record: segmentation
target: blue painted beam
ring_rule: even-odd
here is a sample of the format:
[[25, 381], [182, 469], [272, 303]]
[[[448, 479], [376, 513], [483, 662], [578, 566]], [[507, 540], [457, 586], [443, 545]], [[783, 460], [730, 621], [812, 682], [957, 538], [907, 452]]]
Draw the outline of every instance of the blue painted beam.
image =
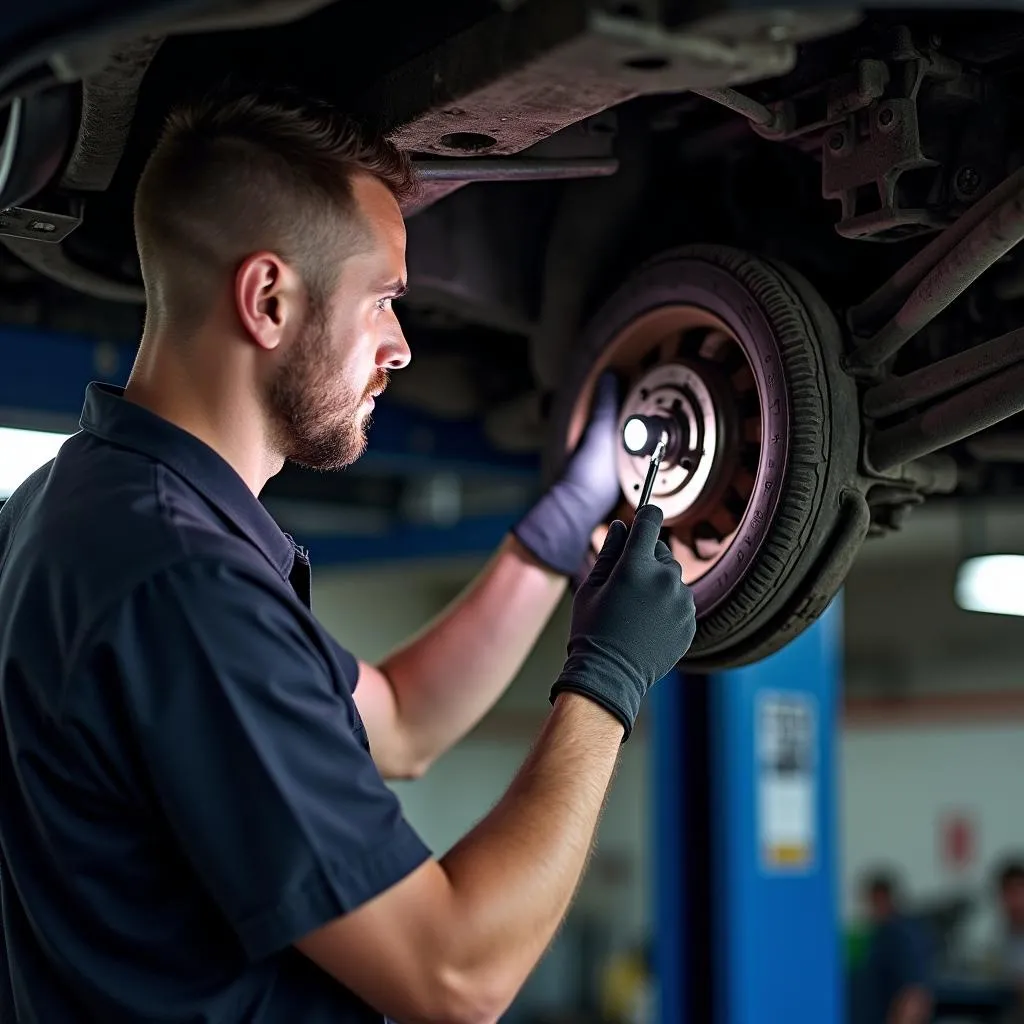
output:
[[662, 1024], [711, 1024], [712, 1003], [709, 980], [714, 968], [710, 945], [711, 920], [710, 775], [708, 722], [710, 685], [707, 677], [687, 676], [679, 668], [660, 681], [649, 696], [646, 713], [650, 724], [652, 794], [654, 803], [652, 816], [654, 965], [658, 996], [656, 1020]]
[[657, 986], [658, 1021], [662, 1024], [685, 1024], [687, 993], [694, 980], [685, 968], [689, 961], [687, 945], [690, 910], [685, 882], [688, 875], [687, 854], [693, 847], [692, 837], [686, 835], [688, 787], [692, 787], [694, 779], [687, 779], [685, 754], [687, 699], [684, 680], [677, 671], [658, 683], [649, 697], [645, 714], [650, 722], [650, 767], [652, 802], [652, 879], [654, 940], [653, 945], [653, 971]]
[[304, 538], [298, 532], [294, 539], [308, 548], [314, 572], [318, 567], [371, 564], [488, 555], [500, 544], [518, 517], [516, 512], [507, 514], [470, 517], [450, 526], [400, 525], [380, 534], [368, 536], [339, 536]]
[[781, 651], [757, 664], [711, 677], [710, 699], [712, 864], [714, 885], [713, 922], [715, 1005], [713, 1024], [762, 1024], [767, 1021], [784, 1021], [788, 1024], [840, 1024], [843, 1014], [836, 840], [838, 795], [836, 769], [837, 707], [841, 689], [841, 597], [817, 623]]
[[121, 343], [97, 341], [73, 334], [22, 327], [0, 326], [0, 408], [6, 425], [17, 426], [45, 423], [54, 429], [70, 431], [76, 429], [87, 384], [94, 380], [120, 385], [126, 382], [134, 357], [134, 347]]
[[[71, 432], [76, 429], [86, 387], [93, 380], [124, 386], [135, 356], [135, 344], [98, 341], [78, 335], [29, 328], [0, 326], [0, 425], [43, 427]], [[492, 446], [478, 420], [442, 421], [420, 411], [390, 403], [385, 395], [378, 403], [370, 433], [369, 447], [355, 471], [406, 474], [443, 471], [479, 475], [496, 475], [526, 479], [539, 477], [539, 461], [536, 455], [505, 453]]]
[[837, 599], [820, 621], [776, 655], [743, 669], [705, 676], [678, 673], [661, 682], [650, 697], [653, 807], [653, 916], [660, 1024], [840, 1024], [843, 1017], [837, 864], [836, 718], [841, 686], [841, 599]]

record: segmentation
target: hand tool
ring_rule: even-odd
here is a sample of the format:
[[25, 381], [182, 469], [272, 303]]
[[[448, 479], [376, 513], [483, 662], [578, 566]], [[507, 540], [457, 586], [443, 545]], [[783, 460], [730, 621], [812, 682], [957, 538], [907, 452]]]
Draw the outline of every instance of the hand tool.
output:
[[651, 454], [648, 468], [637, 509], [641, 508], [650, 502], [654, 484], [666, 450], [669, 438], [667, 432], [663, 432]]

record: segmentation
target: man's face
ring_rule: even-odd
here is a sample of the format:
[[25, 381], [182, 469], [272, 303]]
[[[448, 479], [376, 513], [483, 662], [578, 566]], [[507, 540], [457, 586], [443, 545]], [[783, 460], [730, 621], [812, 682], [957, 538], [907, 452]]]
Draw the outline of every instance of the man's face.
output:
[[353, 178], [353, 194], [369, 236], [358, 252], [343, 261], [333, 296], [310, 312], [269, 384], [267, 400], [286, 458], [301, 465], [322, 470], [339, 469], [352, 463], [363, 453], [374, 400], [387, 385], [389, 371], [407, 366], [411, 353], [391, 304], [406, 289], [405, 228], [399, 206], [385, 185], [366, 174]]
[[1001, 889], [1001, 902], [1004, 916], [1009, 925], [1016, 931], [1024, 932], [1024, 879], [1015, 878], [1006, 882]]
[[883, 889], [871, 886], [866, 892], [864, 898], [867, 916], [869, 920], [875, 923], [881, 923], [887, 920], [893, 913], [893, 901], [890, 893]]

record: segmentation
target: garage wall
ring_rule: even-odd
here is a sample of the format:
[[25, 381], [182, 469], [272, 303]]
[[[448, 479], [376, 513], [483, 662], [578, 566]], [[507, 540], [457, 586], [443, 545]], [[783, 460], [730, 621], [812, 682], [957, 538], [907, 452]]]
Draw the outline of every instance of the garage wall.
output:
[[[1024, 721], [1002, 725], [992, 723], [889, 728], [847, 729], [841, 743], [843, 880], [847, 912], [852, 908], [857, 878], [867, 868], [883, 862], [902, 871], [911, 898], [926, 899], [960, 890], [985, 891], [992, 865], [1007, 854], [1024, 851]], [[972, 824], [976, 843], [973, 861], [960, 872], [945, 867], [940, 852], [939, 821], [947, 813], [963, 814]], [[988, 907], [970, 926], [975, 940], [991, 928], [992, 916]]]
[[[844, 904], [852, 910], [855, 880], [865, 867], [882, 861], [901, 869], [911, 897], [928, 900], [962, 890], [982, 898], [985, 911], [971, 920], [965, 939], [976, 946], [993, 927], [989, 876], [993, 863], [1009, 852], [1024, 851], [1024, 618], [966, 613], [956, 607], [953, 597], [957, 567], [966, 551], [964, 509], [939, 501], [916, 511], [903, 533], [866, 546], [846, 584], [847, 694], [856, 697], [859, 709], [848, 717], [841, 752]], [[993, 505], [973, 508], [975, 539], [988, 551], [1024, 551], [1024, 519], [1018, 507]], [[948, 813], [963, 814], [973, 827], [976, 848], [970, 864], [961, 872], [945, 868], [940, 852], [939, 820]]]
[[376, 661], [427, 623], [480, 565], [475, 559], [462, 562], [453, 561], [435, 565], [408, 563], [346, 569], [313, 567], [313, 611], [337, 640], [348, 647], [363, 660]]

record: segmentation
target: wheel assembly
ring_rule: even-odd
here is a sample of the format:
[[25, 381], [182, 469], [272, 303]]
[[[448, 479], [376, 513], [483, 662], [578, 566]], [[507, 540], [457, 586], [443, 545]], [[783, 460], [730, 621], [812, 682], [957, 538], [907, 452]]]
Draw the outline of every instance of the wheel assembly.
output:
[[651, 494], [665, 515], [664, 535], [694, 592], [699, 628], [686, 664], [704, 671], [752, 661], [776, 650], [812, 622], [834, 596], [867, 529], [869, 516], [856, 471], [860, 431], [856, 387], [840, 368], [841, 337], [834, 317], [810, 286], [787, 268], [722, 247], [694, 247], [665, 254], [643, 267], [611, 297], [586, 330], [553, 413], [552, 464], [574, 448], [587, 421], [594, 386], [601, 372], [612, 369], [621, 381], [620, 427], [626, 432], [615, 467], [624, 499], [614, 515], [629, 522], [639, 501], [649, 461], [646, 437], [664, 435], [667, 448]]

